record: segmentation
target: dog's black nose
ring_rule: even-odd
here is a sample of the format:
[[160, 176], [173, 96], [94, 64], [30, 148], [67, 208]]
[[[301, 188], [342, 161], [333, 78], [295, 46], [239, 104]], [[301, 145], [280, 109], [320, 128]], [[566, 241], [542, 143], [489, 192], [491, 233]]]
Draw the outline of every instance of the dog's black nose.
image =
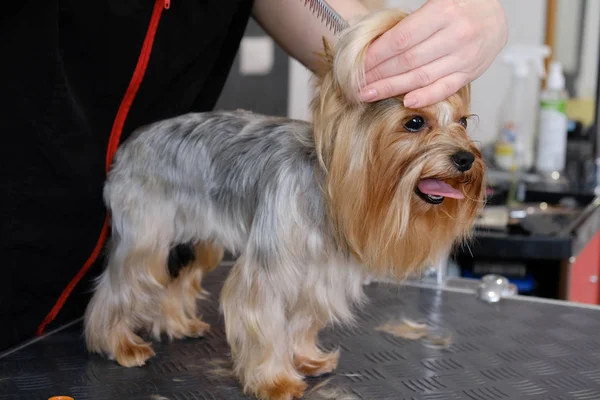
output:
[[459, 151], [452, 156], [452, 160], [456, 167], [459, 171], [464, 172], [470, 170], [475, 159], [475, 156], [471, 152], [465, 151]]

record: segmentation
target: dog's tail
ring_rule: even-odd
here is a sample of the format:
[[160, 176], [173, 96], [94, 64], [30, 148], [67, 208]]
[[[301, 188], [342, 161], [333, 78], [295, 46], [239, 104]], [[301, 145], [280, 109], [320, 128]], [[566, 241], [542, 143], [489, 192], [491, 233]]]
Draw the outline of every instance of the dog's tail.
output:
[[339, 40], [335, 45], [334, 54], [326, 54], [331, 50], [325, 49], [325, 55], [331, 57], [333, 78], [339, 88], [349, 103], [356, 104], [360, 103], [359, 92], [365, 81], [365, 59], [369, 45], [407, 16], [406, 12], [395, 9], [385, 9], [369, 14], [341, 33]]

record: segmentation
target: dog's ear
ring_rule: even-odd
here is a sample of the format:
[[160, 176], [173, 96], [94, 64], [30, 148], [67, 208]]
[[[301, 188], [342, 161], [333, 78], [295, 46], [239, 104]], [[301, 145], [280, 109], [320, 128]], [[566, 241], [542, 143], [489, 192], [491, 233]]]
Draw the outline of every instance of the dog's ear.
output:
[[463, 99], [464, 103], [468, 106], [470, 106], [471, 100], [471, 84], [469, 83], [463, 87], [458, 91], [458, 95]]
[[334, 80], [348, 102], [355, 105], [363, 104], [360, 98], [360, 92], [365, 82], [365, 61], [368, 47], [379, 37], [399, 23], [406, 16], [405, 12], [395, 9], [385, 9], [367, 15], [358, 20], [342, 33], [335, 44], [335, 50], [334, 65], [332, 69]]
[[327, 63], [332, 64], [333, 64], [334, 57], [333, 50], [332, 50], [330, 45], [325, 36], [322, 37], [322, 38], [324, 53], [324, 59], [325, 57]]
[[314, 71], [316, 75], [321, 77], [328, 73], [332, 69], [334, 60], [334, 54], [333, 50], [330, 45], [325, 36], [322, 36], [323, 52], [317, 53], [318, 59], [318, 64]]

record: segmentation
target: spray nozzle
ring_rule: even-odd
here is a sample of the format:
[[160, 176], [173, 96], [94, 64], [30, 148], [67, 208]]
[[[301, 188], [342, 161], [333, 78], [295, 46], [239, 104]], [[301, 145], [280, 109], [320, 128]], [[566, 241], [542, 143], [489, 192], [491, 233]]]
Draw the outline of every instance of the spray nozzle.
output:
[[504, 62], [510, 65], [514, 68], [514, 74], [519, 77], [526, 77], [529, 73], [530, 66], [533, 66], [534, 72], [540, 77], [544, 77], [546, 73], [544, 64], [544, 60], [550, 55], [551, 51], [550, 47], [545, 45], [510, 45], [504, 52], [501, 57]]
[[549, 69], [547, 83], [547, 88], [553, 90], [564, 90], [565, 86], [565, 77], [563, 71], [562, 64], [557, 61], [552, 61], [549, 66]]

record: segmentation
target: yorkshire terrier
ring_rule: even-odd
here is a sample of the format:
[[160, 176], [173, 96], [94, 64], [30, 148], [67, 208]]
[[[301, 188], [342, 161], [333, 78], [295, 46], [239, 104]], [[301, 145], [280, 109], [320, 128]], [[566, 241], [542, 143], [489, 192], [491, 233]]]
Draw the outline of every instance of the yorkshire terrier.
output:
[[[303, 378], [332, 372], [338, 364], [338, 351], [326, 352], [318, 345], [318, 332], [330, 323], [352, 323], [354, 306], [364, 303], [363, 282], [367, 276], [401, 280], [432, 262], [449, 248], [468, 238], [475, 218], [483, 206], [485, 166], [480, 152], [467, 133], [470, 97], [468, 85], [446, 100], [424, 109], [405, 109], [401, 97], [366, 104], [359, 100], [366, 49], [377, 38], [404, 18], [405, 13], [395, 10], [383, 10], [367, 16], [343, 32], [333, 49], [325, 43], [322, 68], [315, 73], [317, 91], [312, 103], [312, 123], [242, 111], [221, 111], [187, 114], [140, 128], [120, 147], [105, 185], [104, 198], [112, 219], [112, 232], [106, 269], [100, 277], [85, 316], [85, 335], [89, 351], [102, 353], [126, 367], [142, 366], [154, 353], [150, 344], [139, 336], [146, 332], [158, 340], [162, 333], [171, 338], [202, 336], [210, 327], [197, 316], [197, 300], [205, 295], [201, 286], [202, 276], [220, 264], [225, 249], [239, 256], [223, 285], [220, 300], [235, 373], [245, 393], [267, 400], [287, 400], [301, 397], [307, 386]], [[175, 273], [169, 270], [168, 259], [174, 248], [183, 245], [194, 247], [193, 261]]]

